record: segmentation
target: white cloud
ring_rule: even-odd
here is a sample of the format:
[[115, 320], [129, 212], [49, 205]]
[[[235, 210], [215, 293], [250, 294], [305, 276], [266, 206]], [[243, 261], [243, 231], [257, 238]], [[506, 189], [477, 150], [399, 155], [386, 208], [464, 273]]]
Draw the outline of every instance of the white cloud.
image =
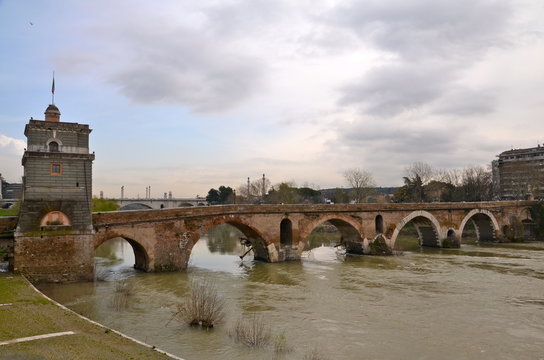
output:
[[20, 182], [23, 170], [21, 163], [21, 159], [26, 145], [25, 141], [7, 136], [3, 134], [0, 134], [0, 160], [2, 176], [9, 182]]

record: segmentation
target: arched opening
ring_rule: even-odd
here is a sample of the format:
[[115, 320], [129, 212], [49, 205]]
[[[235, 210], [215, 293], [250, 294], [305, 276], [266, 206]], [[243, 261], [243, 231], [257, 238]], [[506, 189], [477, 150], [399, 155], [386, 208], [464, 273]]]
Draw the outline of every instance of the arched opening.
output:
[[472, 245], [477, 244], [479, 240], [478, 238], [478, 234], [473, 220], [468, 220], [470, 221], [467, 221], [463, 229], [462, 230], [462, 243], [464, 244], [468, 244]]
[[147, 253], [144, 247], [134, 240], [128, 238], [116, 237], [107, 240], [100, 245], [95, 250], [95, 276], [96, 280], [119, 280], [133, 274], [135, 270], [147, 271], [149, 260]]
[[60, 211], [52, 211], [43, 216], [40, 222], [40, 226], [42, 227], [51, 226], [71, 226], [71, 223], [67, 215]]
[[213, 227], [200, 237], [200, 238], [194, 245], [191, 251], [189, 266], [207, 271], [220, 271], [237, 274], [244, 270], [244, 266], [253, 266], [253, 260], [269, 261], [268, 251], [263, 240], [258, 233], [248, 226], [237, 222], [224, 222]]
[[359, 232], [352, 224], [340, 219], [329, 219], [315, 226], [313, 230], [305, 240], [304, 247], [303, 258], [312, 260], [327, 261], [342, 259], [345, 253], [363, 254], [363, 241]]
[[504, 225], [502, 228], [502, 234], [505, 238], [509, 238], [510, 236], [510, 230], [508, 225]]
[[457, 235], [455, 230], [451, 228], [447, 231], [446, 237], [443, 241], [442, 243], [442, 247], [447, 248], [459, 248], [460, 246], [460, 242]]
[[58, 152], [59, 150], [59, 144], [55, 141], [51, 141], [48, 146], [50, 152]]
[[523, 229], [523, 236], [525, 240], [534, 240], [535, 238], [535, 223], [530, 219], [526, 219], [522, 221]]
[[292, 224], [291, 220], [287, 219], [283, 219], [280, 224], [280, 244], [283, 246], [288, 246], [292, 245], [293, 234], [292, 233]]
[[437, 222], [432, 215], [427, 214], [427, 216], [416, 213], [413, 213], [401, 221], [395, 230], [391, 240], [393, 245], [393, 249], [399, 251], [417, 251], [421, 250], [421, 247], [440, 247]]
[[461, 231], [461, 239], [462, 243], [467, 244], [485, 242], [492, 242], [496, 240], [496, 230], [494, 222], [488, 213], [481, 212], [475, 212], [472, 214], [469, 213], [463, 221]]
[[383, 222], [383, 218], [381, 215], [377, 215], [375, 218], [375, 230], [376, 234], [381, 234], [384, 232], [383, 229], [384, 227]]
[[195, 206], [191, 203], [185, 202], [186, 203], [181, 203], [177, 206], [180, 207], [190, 207]]
[[141, 203], [133, 203], [129, 204], [123, 206], [118, 210], [147, 210], [152, 209], [152, 207]]

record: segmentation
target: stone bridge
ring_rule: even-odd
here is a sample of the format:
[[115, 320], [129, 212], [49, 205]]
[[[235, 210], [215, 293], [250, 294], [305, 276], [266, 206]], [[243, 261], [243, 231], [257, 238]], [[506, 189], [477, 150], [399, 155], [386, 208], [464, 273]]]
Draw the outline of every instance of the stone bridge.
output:
[[209, 205], [208, 204], [205, 198], [198, 197], [194, 198], [174, 198], [167, 197], [163, 198], [147, 198], [143, 199], [137, 198], [131, 198], [113, 199], [121, 208], [121, 210], [153, 209], [165, 209], [182, 207], [203, 206]]
[[383, 248], [393, 249], [400, 231], [408, 223], [413, 223], [417, 231], [421, 246], [448, 247], [458, 247], [463, 241], [462, 236], [464, 228], [469, 222], [473, 224], [479, 241], [506, 241], [516, 238], [531, 237], [533, 225], [529, 209], [536, 201], [513, 201], [508, 202], [450, 203], [398, 204], [292, 205], [236, 205], [170, 209], [93, 213], [94, 239], [93, 250], [109, 239], [119, 237], [126, 239], [133, 247], [135, 255], [135, 267], [145, 271], [172, 271], [186, 269], [192, 248], [201, 236], [217, 225], [226, 223], [239, 229], [252, 244], [256, 259], [271, 262], [299, 259], [311, 232], [326, 221], [332, 224], [339, 230], [348, 253], [371, 254], [378, 243]]

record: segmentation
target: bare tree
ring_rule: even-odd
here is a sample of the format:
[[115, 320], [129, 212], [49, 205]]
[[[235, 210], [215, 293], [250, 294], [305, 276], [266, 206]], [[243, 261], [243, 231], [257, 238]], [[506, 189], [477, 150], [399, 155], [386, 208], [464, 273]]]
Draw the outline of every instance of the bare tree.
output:
[[271, 181], [267, 178], [264, 179], [261, 178], [250, 181], [249, 185], [246, 183], [239, 186], [237, 190], [237, 195], [242, 199], [247, 203], [253, 203], [262, 198], [264, 194], [268, 193], [271, 186]]
[[350, 168], [345, 171], [343, 175], [349, 185], [352, 189], [351, 196], [352, 200], [358, 203], [363, 202], [368, 195], [372, 194], [376, 185], [375, 184], [372, 174], [366, 170], [362, 170], [358, 168]]
[[424, 186], [433, 179], [437, 173], [437, 172], [430, 164], [421, 162], [414, 162], [405, 169], [406, 177], [413, 180], [419, 177], [419, 178]]
[[426, 201], [427, 198], [425, 189], [429, 182], [435, 178], [437, 172], [431, 165], [421, 162], [414, 162], [405, 169], [405, 176], [403, 177], [404, 185], [406, 191], [407, 201], [418, 202]]
[[456, 187], [461, 186], [463, 181], [463, 175], [461, 170], [457, 169], [438, 169], [435, 174], [436, 180], [443, 182], [447, 184], [450, 184]]
[[480, 201], [491, 200], [492, 196], [492, 177], [491, 170], [481, 166], [474, 166], [463, 169], [463, 181], [464, 201]]

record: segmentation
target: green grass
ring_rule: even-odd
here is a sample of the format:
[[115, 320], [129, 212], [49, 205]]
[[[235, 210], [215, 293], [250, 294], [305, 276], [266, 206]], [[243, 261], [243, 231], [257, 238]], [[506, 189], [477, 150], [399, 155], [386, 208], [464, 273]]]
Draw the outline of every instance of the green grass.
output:
[[70, 359], [92, 360], [99, 359], [170, 359], [166, 356], [122, 337], [115, 333], [93, 324], [57, 306], [32, 289], [21, 276], [10, 274], [0, 274], [0, 304], [12, 304], [0, 306], [0, 341], [43, 334], [70, 331], [76, 334], [1, 346], [0, 359], [49, 359], [53, 360]]
[[96, 197], [92, 199], [93, 208], [92, 211], [95, 212], [100, 212], [115, 211], [119, 209], [120, 208], [118, 204], [113, 200], [96, 198]]
[[17, 216], [19, 212], [19, 209], [9, 208], [11, 209], [0, 209], [0, 216]]
[[8, 274], [0, 274], [0, 303], [10, 303], [24, 301], [33, 301], [38, 298], [37, 293], [25, 291], [28, 286], [26, 282], [22, 278], [18, 277]]
[[16, 202], [11, 208], [7, 209], [0, 209], [0, 216], [18, 216], [20, 207], [20, 202]]

